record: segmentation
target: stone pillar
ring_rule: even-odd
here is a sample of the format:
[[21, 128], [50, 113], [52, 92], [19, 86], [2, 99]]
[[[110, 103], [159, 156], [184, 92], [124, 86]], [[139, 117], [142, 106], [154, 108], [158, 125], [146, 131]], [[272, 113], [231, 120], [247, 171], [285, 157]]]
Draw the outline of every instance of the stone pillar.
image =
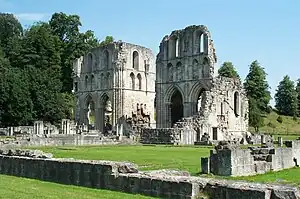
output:
[[187, 117], [191, 116], [191, 107], [189, 102], [184, 102], [183, 107], [183, 117]]
[[103, 131], [105, 124], [104, 120], [105, 118], [105, 112], [104, 107], [102, 104], [99, 109], [99, 131], [103, 133]]
[[265, 144], [266, 143], [265, 136], [266, 135], [261, 135], [261, 144]]
[[8, 136], [13, 136], [14, 134], [14, 127], [9, 127], [8, 130]]
[[119, 136], [119, 127], [117, 123], [116, 128], [116, 135]]
[[34, 134], [39, 134], [40, 135], [44, 134], [44, 128], [43, 121], [35, 121], [34, 124]]
[[119, 135], [119, 139], [121, 142], [123, 135], [123, 124], [120, 124]]
[[283, 141], [282, 137], [278, 137], [278, 146], [281, 147], [282, 147], [283, 143]]
[[62, 134], [70, 134], [70, 120], [68, 119], [62, 119], [62, 124], [61, 122], [62, 130]]

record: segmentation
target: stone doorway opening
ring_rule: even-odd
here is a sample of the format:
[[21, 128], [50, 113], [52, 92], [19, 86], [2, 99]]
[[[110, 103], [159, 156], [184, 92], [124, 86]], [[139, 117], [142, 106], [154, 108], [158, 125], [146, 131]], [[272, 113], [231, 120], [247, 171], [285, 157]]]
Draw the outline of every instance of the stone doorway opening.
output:
[[112, 105], [111, 101], [107, 95], [106, 95], [104, 96], [103, 97], [102, 104], [103, 108], [102, 111], [102, 115], [103, 117], [101, 118], [103, 126], [103, 134], [106, 135], [111, 134], [112, 128]]
[[205, 101], [205, 89], [201, 89], [199, 92], [197, 99], [196, 112], [196, 113], [200, 113], [198, 112], [202, 113], [203, 109], [204, 111]]
[[177, 89], [173, 94], [171, 98], [171, 117], [172, 127], [177, 122], [183, 117], [183, 98], [181, 94]]
[[94, 101], [93, 101], [91, 96], [88, 96], [87, 100], [86, 101], [87, 114], [86, 117], [87, 122], [86, 122], [89, 128], [90, 129], [94, 129], [95, 127], [95, 105]]

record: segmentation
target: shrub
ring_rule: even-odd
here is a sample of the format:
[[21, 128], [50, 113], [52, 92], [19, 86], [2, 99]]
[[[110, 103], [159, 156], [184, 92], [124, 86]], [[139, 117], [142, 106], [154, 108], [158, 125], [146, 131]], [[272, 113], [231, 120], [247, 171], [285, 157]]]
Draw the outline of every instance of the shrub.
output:
[[277, 119], [278, 122], [281, 123], [283, 122], [283, 118], [280, 116], [278, 116]]

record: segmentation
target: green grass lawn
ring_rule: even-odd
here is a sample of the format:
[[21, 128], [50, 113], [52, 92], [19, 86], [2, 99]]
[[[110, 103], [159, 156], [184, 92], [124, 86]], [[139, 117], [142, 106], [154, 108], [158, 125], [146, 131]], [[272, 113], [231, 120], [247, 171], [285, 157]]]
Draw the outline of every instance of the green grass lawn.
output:
[[212, 147], [186, 147], [164, 146], [129, 146], [119, 145], [117, 146], [95, 146], [73, 147], [39, 147], [38, 149], [54, 154], [54, 157], [59, 158], [70, 158], [92, 160], [104, 160], [123, 161], [127, 161], [132, 162], [138, 165], [140, 170], [149, 170], [164, 169], [166, 168], [171, 169], [175, 169], [186, 170], [190, 172], [195, 175], [196, 173], [200, 172], [200, 158], [209, 156], [209, 152]]
[[276, 172], [269, 172], [269, 173], [252, 176], [242, 177], [235, 177], [231, 179], [235, 179], [240, 180], [245, 180], [253, 182], [275, 183], [284, 183], [293, 184], [299, 186], [300, 186], [300, 177], [299, 179], [300, 173], [300, 168], [290, 168], [292, 169], [288, 169]]
[[63, 185], [35, 180], [4, 175], [0, 175], [0, 189], [1, 191], [0, 198], [7, 199], [69, 199], [105, 199], [148, 199], [153, 198], [139, 195], [135, 195], [123, 193], [104, 190], [86, 188], [82, 187]]

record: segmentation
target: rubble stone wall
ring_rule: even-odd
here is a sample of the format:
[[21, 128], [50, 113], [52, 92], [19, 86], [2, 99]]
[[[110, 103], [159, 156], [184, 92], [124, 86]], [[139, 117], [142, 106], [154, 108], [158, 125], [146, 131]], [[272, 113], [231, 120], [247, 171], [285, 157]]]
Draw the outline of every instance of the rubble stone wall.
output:
[[29, 138], [24, 137], [20, 138], [3, 140], [0, 141], [0, 147], [3, 146], [64, 146], [64, 145], [68, 146], [89, 145], [95, 145], [112, 144], [116, 144], [120, 142], [116, 141], [115, 141], [111, 139], [100, 137], [102, 136], [80, 135], [55, 135], [57, 136], [45, 137], [27, 137]]
[[280, 147], [276, 148], [272, 147], [268, 148], [260, 147], [249, 147], [249, 149], [231, 148], [233, 149], [228, 148], [220, 150], [211, 150], [210, 157], [208, 158], [201, 158], [202, 172], [205, 173], [212, 173], [216, 175], [227, 176], [245, 176], [249, 175], [262, 174], [271, 171], [278, 171], [284, 169], [291, 168], [298, 165], [297, 163], [300, 159], [300, 140], [296, 140], [294, 141], [289, 141], [287, 147], [287, 148]]
[[4, 155], [0, 155], [0, 174], [17, 176], [70, 185], [74, 185], [92, 188], [112, 190], [157, 197], [162, 198], [196, 198], [199, 193], [204, 192], [212, 198], [222, 198], [227, 199], [231, 198], [250, 199], [252, 198], [261, 199], [299, 198], [299, 192], [297, 188], [284, 185], [273, 185], [213, 179], [196, 177], [178, 176], [169, 176], [151, 175], [139, 172], [132, 163], [105, 161], [94, 161], [67, 159], [45, 159]]
[[172, 128], [160, 128], [156, 129], [144, 129], [142, 130], [140, 142], [144, 144], [171, 144], [186, 145], [190, 145], [197, 141], [197, 132], [192, 129]]

